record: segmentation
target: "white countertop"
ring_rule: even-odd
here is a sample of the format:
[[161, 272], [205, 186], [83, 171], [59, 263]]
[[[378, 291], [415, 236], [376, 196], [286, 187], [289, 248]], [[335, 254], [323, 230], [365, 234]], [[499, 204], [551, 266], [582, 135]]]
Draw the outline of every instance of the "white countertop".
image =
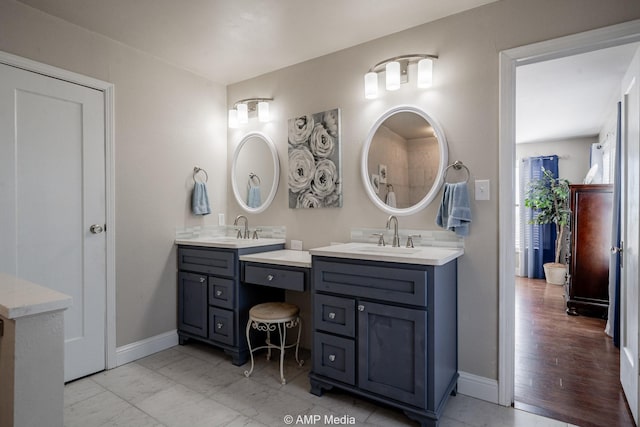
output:
[[412, 248], [384, 246], [377, 246], [376, 244], [352, 242], [348, 243], [310, 249], [310, 255], [366, 260], [438, 266], [443, 265], [463, 255], [465, 250], [458, 248], [432, 247], [418, 247]]
[[290, 250], [278, 250], [274, 251], [262, 252], [246, 255], [241, 255], [239, 260], [243, 261], [290, 266], [307, 268], [311, 268], [311, 256], [308, 251]]
[[0, 273], [0, 315], [6, 318], [11, 319], [65, 309], [71, 306], [72, 302], [72, 298], [67, 295], [33, 283], [4, 273]]
[[194, 238], [176, 239], [174, 243], [181, 245], [186, 245], [206, 247], [227, 248], [235, 249], [255, 247], [265, 246], [277, 244], [284, 244], [286, 239], [272, 238], [246, 239], [238, 239], [234, 237], [229, 237], [223, 236], [221, 237], [202, 237]]

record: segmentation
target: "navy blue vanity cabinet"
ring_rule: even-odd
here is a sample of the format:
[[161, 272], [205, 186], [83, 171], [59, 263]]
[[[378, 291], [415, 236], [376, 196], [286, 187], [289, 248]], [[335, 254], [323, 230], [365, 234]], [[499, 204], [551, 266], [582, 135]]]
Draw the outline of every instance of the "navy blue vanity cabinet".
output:
[[419, 265], [313, 256], [313, 366], [310, 375], [311, 393], [320, 396], [327, 390], [337, 387], [402, 409], [409, 417], [420, 422], [422, 426], [436, 427], [449, 395], [455, 393], [458, 375], [457, 362], [457, 260], [441, 266]]
[[182, 346], [191, 339], [207, 343], [221, 348], [232, 357], [232, 363], [237, 366], [246, 363], [248, 356], [248, 349], [245, 332], [249, 309], [256, 304], [267, 301], [272, 298], [267, 289], [247, 289], [240, 284], [240, 263], [239, 259], [240, 255], [284, 249], [283, 243], [274, 245], [235, 249], [216, 248], [182, 245], [178, 245], [178, 328], [179, 342]]

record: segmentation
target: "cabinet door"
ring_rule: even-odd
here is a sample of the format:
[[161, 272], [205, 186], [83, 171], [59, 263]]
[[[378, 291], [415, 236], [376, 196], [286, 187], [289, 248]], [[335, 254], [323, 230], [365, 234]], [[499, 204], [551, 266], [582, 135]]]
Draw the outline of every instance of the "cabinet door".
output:
[[426, 404], [427, 373], [426, 366], [426, 333], [427, 311], [392, 306], [362, 301], [358, 301], [358, 384], [360, 388], [403, 402], [423, 408]]
[[207, 338], [207, 276], [197, 274], [180, 272], [178, 283], [178, 330]]

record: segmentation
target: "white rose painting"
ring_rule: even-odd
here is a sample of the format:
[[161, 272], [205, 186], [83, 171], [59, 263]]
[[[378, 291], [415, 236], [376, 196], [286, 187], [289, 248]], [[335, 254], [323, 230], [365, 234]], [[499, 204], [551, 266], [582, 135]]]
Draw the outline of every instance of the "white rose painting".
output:
[[342, 207], [340, 127], [340, 112], [338, 108], [324, 112], [299, 116], [288, 120], [288, 166], [289, 208], [309, 208]]

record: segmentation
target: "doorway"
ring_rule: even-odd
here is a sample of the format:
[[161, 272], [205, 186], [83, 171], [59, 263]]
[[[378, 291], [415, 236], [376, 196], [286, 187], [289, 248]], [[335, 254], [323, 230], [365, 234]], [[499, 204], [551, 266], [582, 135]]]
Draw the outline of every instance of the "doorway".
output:
[[501, 405], [512, 405], [514, 400], [515, 344], [515, 282], [514, 278], [515, 264], [515, 252], [512, 247], [515, 240], [514, 189], [515, 178], [514, 174], [516, 122], [515, 100], [516, 88], [516, 67], [537, 63], [640, 41], [640, 22], [635, 21], [627, 23], [510, 50], [500, 53], [500, 183], [500, 221], [503, 225], [499, 235], [500, 248], [499, 344], [499, 367], [498, 398]]
[[2, 164], [0, 196], [7, 208], [0, 217], [0, 234], [4, 236], [0, 249], [2, 255], [0, 270], [73, 296], [73, 306], [65, 312], [65, 382], [106, 368], [115, 367], [115, 309], [113, 197], [112, 85], [12, 55], [0, 52], [1, 95], [0, 104], [4, 113], [0, 148]]

